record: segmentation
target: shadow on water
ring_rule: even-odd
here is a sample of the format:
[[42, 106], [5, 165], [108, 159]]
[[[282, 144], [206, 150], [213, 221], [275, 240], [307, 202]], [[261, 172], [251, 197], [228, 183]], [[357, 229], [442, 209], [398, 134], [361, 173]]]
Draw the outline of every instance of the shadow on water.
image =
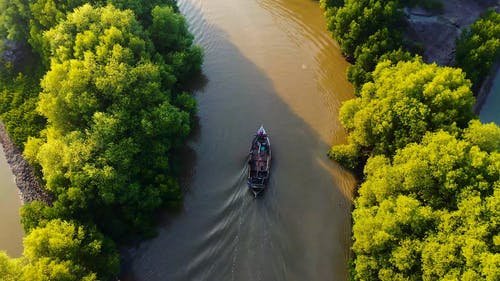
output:
[[[180, 3], [181, 9], [186, 16], [197, 41], [206, 50], [203, 72], [206, 76], [206, 84], [196, 91], [198, 102], [198, 127], [188, 144], [189, 148], [183, 153], [184, 165], [191, 166], [180, 179], [186, 189], [182, 209], [173, 216], [167, 215], [159, 227], [157, 237], [125, 251], [126, 262], [121, 280], [131, 281], [148, 280], [253, 280], [346, 280], [350, 241], [350, 197], [348, 192], [354, 183], [352, 176], [331, 162], [325, 155], [329, 145], [278, 93], [273, 80], [232, 42], [230, 35], [208, 20], [201, 9], [205, 2], [185, 0]], [[253, 134], [260, 124], [264, 124], [270, 136], [273, 147], [273, 161], [270, 181], [264, 194], [256, 199], [249, 193], [246, 183], [246, 157]]]

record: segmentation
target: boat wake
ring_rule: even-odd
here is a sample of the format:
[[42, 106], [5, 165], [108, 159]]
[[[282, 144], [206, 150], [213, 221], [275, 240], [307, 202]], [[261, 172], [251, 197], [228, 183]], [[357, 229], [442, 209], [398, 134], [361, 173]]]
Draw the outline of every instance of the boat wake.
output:
[[[277, 230], [280, 229], [278, 222], [279, 214], [276, 209], [276, 192], [273, 187], [275, 184], [271, 176], [268, 186], [264, 192], [255, 198], [249, 190], [244, 180], [237, 189], [239, 193], [243, 188], [245, 191], [245, 196], [243, 196], [235, 225], [235, 234], [232, 242], [233, 248], [230, 254], [231, 258], [231, 280], [285, 280], [286, 266], [281, 243]], [[248, 165], [245, 165], [244, 172], [245, 180], [248, 170]]]
[[200, 244], [196, 246], [197, 251], [187, 266], [179, 274], [185, 280], [216, 280], [225, 275], [228, 280], [285, 280], [286, 266], [283, 251], [282, 240], [278, 239], [281, 235], [275, 231], [282, 229], [278, 224], [279, 215], [276, 211], [276, 193], [273, 189], [274, 181], [269, 182], [270, 188], [255, 198], [248, 188], [247, 181], [248, 166], [245, 161], [240, 170], [231, 178], [225, 181], [225, 187], [219, 190], [223, 193], [216, 196], [226, 198], [219, 206], [210, 220], [210, 225], [203, 226], [204, 232], [199, 238]]
[[[349, 178], [343, 183], [344, 175], [317, 160], [323, 159], [332, 135], [337, 143], [343, 143], [345, 136], [332, 119], [337, 113], [339, 105], [353, 91], [345, 80], [344, 70], [347, 65], [340, 55], [335, 55], [335, 45], [327, 32], [321, 10], [314, 1], [289, 0], [228, 1], [218, 0], [180, 0], [179, 5], [188, 22], [198, 44], [204, 48], [205, 59], [203, 69], [206, 80], [197, 90], [199, 133], [190, 143], [195, 156], [194, 166], [186, 181], [188, 186], [180, 213], [159, 230], [159, 236], [141, 244], [133, 260], [128, 281], [151, 280], [233, 280], [238, 281], [253, 280], [341, 280], [347, 277], [345, 252], [349, 252], [350, 218], [347, 200], [344, 207], [337, 204], [355, 182]], [[248, 163], [247, 146], [256, 122], [248, 116], [259, 116], [266, 125], [272, 128], [273, 150], [280, 157], [273, 159], [271, 174], [266, 189], [255, 199], [247, 185]], [[346, 187], [339, 192], [339, 182]]]

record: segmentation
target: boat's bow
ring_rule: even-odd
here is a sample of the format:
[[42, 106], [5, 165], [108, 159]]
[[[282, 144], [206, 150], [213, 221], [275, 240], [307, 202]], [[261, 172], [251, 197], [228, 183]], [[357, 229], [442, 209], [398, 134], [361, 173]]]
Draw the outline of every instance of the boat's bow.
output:
[[257, 135], [267, 135], [265, 128], [264, 129], [263, 125], [261, 125], [257, 132]]

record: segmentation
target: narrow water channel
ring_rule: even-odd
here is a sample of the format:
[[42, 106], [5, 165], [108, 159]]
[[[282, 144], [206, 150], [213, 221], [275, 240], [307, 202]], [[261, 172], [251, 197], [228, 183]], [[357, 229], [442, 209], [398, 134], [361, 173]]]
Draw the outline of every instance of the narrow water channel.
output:
[[[199, 122], [197, 131], [189, 144], [191, 151], [184, 156], [192, 161], [186, 181], [186, 192], [182, 209], [178, 214], [167, 217], [159, 227], [159, 236], [128, 251], [128, 260], [122, 280], [180, 280], [270, 280], [346, 280], [351, 231], [350, 218], [352, 191], [355, 184], [355, 178], [328, 159], [325, 155], [331, 144], [345, 142], [346, 137], [337, 117], [341, 102], [352, 97], [353, 90], [344, 75], [347, 65], [327, 30], [323, 15], [316, 0], [179, 0], [180, 11], [186, 16], [196, 40], [205, 50], [204, 77], [196, 92], [199, 108]], [[262, 123], [270, 135], [273, 151], [273, 159], [270, 183], [266, 192], [255, 200], [247, 189], [245, 180], [247, 152], [253, 135]]]
[[481, 109], [480, 116], [480, 120], [484, 123], [488, 123], [493, 122], [500, 126], [500, 70], [497, 70], [496, 75], [491, 87], [490, 92], [484, 104]]
[[21, 206], [21, 202], [17, 188], [15, 184], [15, 179], [8, 164], [1, 143], [0, 146], [0, 251], [4, 251], [11, 257], [20, 257], [23, 249], [22, 244], [22, 238], [25, 236], [20, 222], [19, 210]]

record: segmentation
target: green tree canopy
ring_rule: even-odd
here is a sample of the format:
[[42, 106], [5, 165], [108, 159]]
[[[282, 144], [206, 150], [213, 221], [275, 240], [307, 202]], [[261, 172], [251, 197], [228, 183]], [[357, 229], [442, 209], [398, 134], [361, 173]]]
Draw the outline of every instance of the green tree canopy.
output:
[[23, 270], [23, 280], [96, 280], [98, 279], [108, 280], [112, 277], [117, 275], [119, 270], [119, 257], [113, 243], [91, 227], [86, 228], [77, 224], [60, 220], [52, 220], [42, 227], [37, 228], [30, 232], [24, 240], [24, 247], [23, 258], [27, 260], [27, 263]]
[[356, 57], [363, 53], [362, 48], [369, 47], [366, 43], [372, 41], [371, 36], [375, 36], [385, 28], [394, 28], [391, 33], [385, 33], [384, 39], [397, 38], [391, 36], [400, 36], [400, 31], [397, 32], [394, 27], [400, 27], [403, 21], [403, 15], [399, 1], [383, 0], [378, 1], [366, 0], [359, 1], [357, 0], [346, 0], [343, 6], [328, 8], [326, 14], [328, 26], [339, 43], [343, 51], [349, 56]]
[[420, 258], [422, 243], [427, 231], [433, 227], [435, 219], [435, 215], [430, 207], [425, 206], [420, 202], [410, 196], [400, 195], [384, 199], [379, 205], [371, 207], [357, 207], [353, 212], [353, 236], [354, 242], [352, 248], [356, 256], [354, 260], [354, 280], [419, 280], [420, 270]]
[[[345, 55], [355, 61], [356, 65], [350, 67], [348, 73], [348, 79], [355, 87], [357, 93], [364, 83], [371, 81], [370, 72], [373, 71], [378, 61], [383, 60], [381, 57], [388, 53], [398, 50], [403, 49], [404, 45], [403, 34], [405, 24], [405, 20], [401, 2], [396, 0], [380, 0], [376, 1], [370, 0], [348, 0], [344, 1], [330, 0], [322, 0], [321, 5], [326, 11], [325, 13], [329, 30], [332, 32], [334, 38], [339, 42], [341, 49]], [[397, 55], [392, 57], [396, 59]]]
[[21, 42], [27, 42], [28, 37], [29, 33], [29, 22], [30, 12], [28, 4], [28, 1], [22, 0], [0, 0], [0, 40], [5, 38], [16, 41]]
[[386, 198], [400, 194], [411, 194], [420, 201], [425, 203], [435, 209], [448, 209], [453, 210], [457, 209], [461, 194], [466, 190], [470, 192], [476, 192], [483, 197], [491, 195], [493, 183], [500, 180], [500, 167], [498, 163], [499, 153], [489, 154], [470, 142], [463, 140], [458, 140], [448, 133], [447, 132], [428, 133], [423, 139], [421, 144], [410, 144], [396, 154], [391, 163], [385, 156], [378, 156], [370, 158], [365, 168], [367, 179], [361, 186], [359, 191], [360, 197], [358, 205], [368, 207], [377, 204]]
[[18, 281], [20, 278], [21, 273], [22, 275], [22, 267], [19, 260], [17, 259], [11, 259], [5, 252], [1, 251], [0, 252], [0, 274], [1, 280], [6, 281]]
[[[18, 74], [16, 78], [10, 79], [7, 77], [0, 78], [0, 85], [5, 82], [3, 90], [0, 90], [0, 118], [4, 124], [12, 141], [20, 148], [24, 149], [24, 144], [30, 136], [37, 136], [39, 132], [43, 129], [46, 123], [45, 120], [37, 110], [38, 95], [40, 90], [39, 81], [33, 81], [22, 74]], [[21, 127], [19, 124], [23, 124]]]
[[[492, 152], [483, 151], [475, 144], [442, 131], [426, 134], [420, 144], [411, 144], [398, 151], [392, 161], [381, 155], [370, 158], [365, 167], [366, 181], [361, 184], [353, 213], [353, 250], [355, 254], [353, 276], [358, 280], [428, 280], [439, 279], [496, 280], [500, 275], [499, 267], [500, 259], [498, 229], [500, 190], [500, 159], [499, 146]], [[467, 134], [472, 134], [469, 127]]]
[[499, 59], [500, 53], [500, 14], [491, 9], [462, 33], [456, 44], [456, 64], [464, 70], [477, 91], [483, 80], [489, 73], [494, 63]]
[[53, 54], [51, 68], [41, 83], [43, 88], [38, 105], [40, 111], [47, 119], [49, 125], [42, 138], [29, 140], [24, 153], [31, 162], [40, 164], [47, 187], [57, 198], [54, 206], [62, 217], [96, 222], [104, 232], [116, 238], [123, 238], [125, 232], [140, 232], [150, 228], [152, 212], [166, 200], [178, 200], [180, 195], [177, 183], [173, 178], [169, 152], [180, 145], [190, 130], [190, 114], [174, 106], [171, 102], [180, 103], [192, 108], [193, 99], [183, 95], [174, 94], [174, 89], [165, 89], [164, 77], [176, 75], [167, 73], [164, 61], [157, 64], [149, 59], [152, 51], [151, 43], [130, 11], [122, 11], [110, 6], [100, 8], [84, 5], [68, 15], [67, 19], [46, 33]]
[[[83, 60], [87, 52], [94, 54], [96, 61], [104, 63], [115, 59], [119, 63], [130, 63], [139, 61], [141, 58], [148, 59], [146, 47], [147, 43], [151, 49], [151, 47], [146, 35], [142, 28], [141, 24], [137, 21], [132, 11], [128, 10], [121, 10], [111, 5], [101, 8], [96, 8], [86, 4], [76, 9], [73, 13], [68, 14], [67, 19], [43, 34], [50, 47], [50, 58], [59, 63], [72, 59]], [[113, 49], [123, 47], [117, 50]]]
[[[44, 38], [44, 32], [54, 27], [64, 20], [67, 14], [73, 12], [74, 9], [86, 4], [90, 4], [96, 6], [105, 6], [111, 4], [122, 10], [128, 10], [136, 15], [141, 23], [145, 26], [151, 25], [151, 12], [154, 7], [158, 5], [167, 5], [173, 8], [177, 13], [178, 9], [175, 0], [131, 1], [133, 0], [96, 0], [92, 1], [72, 0], [37, 0], [35, 1], [20, 1], [24, 4], [18, 5], [24, 7], [28, 6], [30, 12], [27, 16], [30, 23], [30, 35], [29, 40], [34, 49], [44, 56], [49, 56], [46, 52], [48, 49], [47, 42]], [[12, 20], [6, 23], [13, 23]]]
[[468, 141], [472, 144], [476, 145], [482, 150], [488, 152], [492, 152], [497, 150], [500, 146], [500, 129], [495, 123], [483, 124], [478, 120], [472, 120], [467, 128], [465, 129], [463, 138]]
[[[422, 248], [422, 279], [427, 280], [441, 279], [448, 280], [500, 280], [500, 239], [498, 225], [500, 214], [500, 183], [497, 179], [490, 188], [494, 189], [493, 194], [485, 197], [474, 192], [463, 194], [458, 206], [458, 210], [441, 212], [437, 231], [428, 236]], [[496, 160], [497, 164], [500, 159], [497, 152]]]
[[193, 44], [193, 36], [189, 33], [186, 22], [183, 16], [178, 13], [170, 6], [156, 6], [152, 11], [152, 24], [149, 28], [148, 31], [157, 51], [161, 54], [166, 64], [171, 67], [171, 71], [177, 78], [179, 82], [184, 82], [201, 70], [202, 54], [201, 48]]
[[[17, 144], [23, 147], [27, 138], [24, 154], [43, 179], [46, 188], [53, 196], [55, 202], [33, 202], [22, 207], [22, 220], [26, 233], [24, 256], [18, 259], [10, 259], [0, 252], [0, 279], [30, 281], [110, 280], [116, 277], [119, 268], [119, 256], [113, 242], [107, 236], [119, 240], [131, 240], [152, 233], [154, 211], [165, 203], [180, 201], [180, 192], [175, 173], [176, 169], [170, 154], [182, 145], [190, 130], [190, 124], [196, 109], [196, 101], [190, 94], [181, 91], [183, 82], [200, 70], [202, 55], [200, 48], [192, 45], [193, 39], [173, 0], [141, 1], [117, 0], [84, 2], [77, 0], [0, 1], [0, 39], [7, 37], [13, 40], [29, 41], [47, 65], [17, 74], [15, 68], [7, 61], [0, 66], [0, 116]], [[28, 65], [41, 66], [36, 59]], [[49, 70], [40, 81], [46, 66]]]
[[464, 128], [473, 116], [472, 107], [474, 100], [470, 87], [470, 83], [460, 69], [456, 69], [448, 67], [440, 67], [434, 64], [429, 65], [422, 62], [419, 57], [413, 61], [407, 62], [400, 62], [393, 66], [390, 61], [380, 62], [372, 75], [374, 81], [364, 85], [359, 97], [345, 102], [340, 111], [340, 121], [349, 133], [349, 149], [339, 146], [333, 147], [330, 154], [333, 158], [339, 160], [351, 159], [351, 163], [356, 163], [355, 159], [380, 154], [388, 156], [394, 155], [395, 151], [413, 142], [418, 142], [427, 131], [434, 131], [442, 129], [453, 133], [459, 128]]

